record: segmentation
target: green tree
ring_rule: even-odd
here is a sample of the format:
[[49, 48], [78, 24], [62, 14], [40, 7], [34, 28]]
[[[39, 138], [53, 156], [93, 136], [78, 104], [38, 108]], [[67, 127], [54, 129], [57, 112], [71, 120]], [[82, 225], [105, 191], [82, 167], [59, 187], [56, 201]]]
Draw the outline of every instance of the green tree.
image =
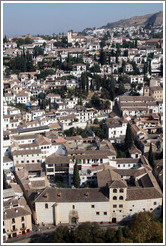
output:
[[101, 72], [99, 64], [93, 64], [95, 65], [91, 67], [90, 70], [92, 73], [100, 73]]
[[119, 227], [116, 233], [116, 239], [118, 243], [122, 243], [123, 234], [122, 229], [123, 228]]
[[41, 99], [45, 99], [46, 95], [46, 94], [42, 92], [38, 94], [38, 98]]
[[68, 243], [72, 242], [72, 241], [69, 230], [67, 226], [59, 226], [55, 231], [54, 239], [54, 243]]
[[95, 124], [99, 124], [99, 122], [97, 118], [95, 118], [93, 123]]
[[148, 159], [149, 163], [153, 168], [154, 166], [154, 154], [152, 148], [152, 144], [150, 143], [149, 153], [148, 154]]
[[124, 50], [124, 56], [127, 57], [128, 57], [128, 50]]
[[101, 49], [100, 53], [100, 57], [99, 60], [101, 64], [102, 65], [106, 64], [106, 55], [104, 51], [102, 50], [104, 49]]
[[131, 239], [133, 242], [134, 243], [162, 243], [163, 241], [163, 231], [161, 223], [158, 221], [156, 221], [155, 215], [152, 213], [145, 212], [141, 212], [137, 214], [136, 215], [130, 222], [128, 226], [128, 230], [126, 232], [127, 238]]
[[73, 181], [74, 187], [79, 188], [80, 186], [80, 181], [79, 170], [77, 162], [77, 160], [74, 166], [73, 179]]
[[105, 243], [115, 243], [116, 241], [116, 230], [114, 228], [110, 228], [108, 227], [105, 233]]
[[38, 99], [34, 96], [30, 96], [30, 101], [36, 101]]
[[104, 233], [102, 229], [100, 229], [100, 226], [96, 223], [84, 222], [86, 223], [84, 223], [80, 225], [76, 229], [74, 233], [75, 243], [104, 243]]
[[9, 42], [8, 41], [6, 34], [5, 37], [3, 39], [3, 43]]
[[81, 75], [81, 77], [80, 86], [83, 92], [85, 92], [85, 88], [87, 87], [87, 82], [88, 80], [86, 72], [83, 72]]
[[126, 150], [127, 150], [132, 147], [133, 143], [133, 135], [130, 124], [128, 122], [127, 126], [125, 140], [125, 146]]
[[32, 39], [27, 37], [26, 39], [25, 37], [25, 44], [31, 44], [35, 41]]
[[35, 58], [39, 55], [44, 55], [44, 51], [41, 47], [37, 46], [35, 46], [33, 50], [33, 57], [35, 57]]
[[90, 104], [91, 102], [92, 106], [99, 110], [100, 108], [101, 110], [101, 101], [99, 97], [98, 98], [97, 94], [94, 94], [91, 99]]

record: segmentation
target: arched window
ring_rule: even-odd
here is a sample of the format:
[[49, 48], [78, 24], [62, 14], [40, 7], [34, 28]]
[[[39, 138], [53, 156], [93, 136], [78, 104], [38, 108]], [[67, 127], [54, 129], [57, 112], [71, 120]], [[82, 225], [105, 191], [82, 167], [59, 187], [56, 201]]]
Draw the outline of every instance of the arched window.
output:
[[117, 200], [117, 197], [115, 196], [114, 195], [113, 200]]
[[120, 196], [119, 199], [122, 200], [123, 200], [123, 196]]
[[45, 208], [48, 209], [48, 205], [49, 204], [45, 203]]
[[113, 189], [113, 193], [117, 193], [117, 189]]
[[124, 191], [125, 190], [121, 188], [120, 191], [120, 193], [123, 193]]

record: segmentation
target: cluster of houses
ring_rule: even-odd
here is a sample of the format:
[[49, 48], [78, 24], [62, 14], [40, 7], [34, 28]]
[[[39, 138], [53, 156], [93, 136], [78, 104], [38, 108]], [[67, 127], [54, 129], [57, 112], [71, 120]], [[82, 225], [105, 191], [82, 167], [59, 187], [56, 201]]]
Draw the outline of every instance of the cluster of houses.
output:
[[[18, 48], [16, 43], [10, 37], [8, 42], [4, 43], [4, 57], [12, 58], [26, 50], [31, 54], [35, 45], [43, 48], [45, 54], [33, 58], [34, 64], [51, 59], [65, 61], [68, 56], [82, 58], [83, 63], [74, 64], [71, 71], [56, 69], [54, 75], [48, 75], [45, 80], [35, 77], [41, 72], [23, 72], [6, 76], [5, 71], [8, 67], [4, 65], [3, 96], [3, 170], [4, 177], [3, 203], [3, 241], [32, 232], [32, 221], [37, 225], [75, 225], [86, 221], [102, 223], [113, 223], [128, 220], [136, 213], [143, 211], [154, 212], [158, 218], [162, 214], [163, 162], [161, 155], [163, 150], [163, 79], [161, 73], [161, 68], [163, 56], [162, 39], [150, 39], [147, 29], [135, 27], [128, 27], [122, 28], [118, 27], [110, 29], [103, 29], [87, 30], [87, 35], [81, 36], [71, 32], [67, 32], [67, 40], [72, 46], [68, 48], [58, 48], [54, 46], [55, 39], [47, 40], [40, 37], [32, 37], [34, 41], [32, 44], [24, 44]], [[122, 67], [123, 61], [127, 61], [125, 70], [128, 81], [124, 85], [127, 92], [110, 101], [110, 107], [106, 110], [85, 107], [90, 98], [83, 99], [80, 106], [79, 96], [67, 98], [49, 91], [63, 88], [72, 89], [79, 88], [81, 73], [88, 71], [87, 63], [91, 69], [97, 63], [101, 71], [96, 73], [102, 77], [110, 75], [118, 82], [118, 69]], [[99, 64], [98, 58], [101, 49], [100, 45], [101, 39], [109, 32], [107, 44], [102, 48], [106, 52], [112, 50], [116, 52], [116, 44], [120, 44], [137, 39], [137, 46], [133, 48], [121, 48], [121, 54], [117, 63], [115, 55], [110, 57], [111, 61], [104, 65]], [[128, 123], [130, 124], [134, 138], [134, 144], [129, 150], [129, 158], [118, 158], [115, 145], [124, 143]], [[90, 128], [96, 118], [99, 122], [104, 119], [107, 135], [105, 139], [100, 139]], [[64, 131], [73, 128], [81, 128], [87, 131], [86, 138], [80, 135], [66, 136]], [[149, 84], [145, 80], [144, 65], [150, 53], [154, 53], [151, 62], [151, 72], [147, 73]], [[80, 177], [80, 188], [74, 188], [73, 174], [75, 162], [77, 163]], [[40, 109], [40, 100], [33, 100], [41, 93], [45, 94], [50, 104], [44, 109]], [[148, 161], [148, 153], [151, 145], [156, 158], [154, 169]], [[140, 75], [132, 75], [133, 69], [131, 61], [135, 61], [139, 70]], [[128, 94], [135, 83], [138, 96]], [[154, 26], [152, 31], [161, 32], [161, 26]], [[60, 176], [62, 184], [60, 189], [57, 183]], [[21, 104], [25, 105], [26, 110], [17, 106]], [[88, 76], [88, 84], [93, 83]], [[49, 68], [47, 62], [45, 69]], [[73, 78], [67, 79], [68, 75]]]

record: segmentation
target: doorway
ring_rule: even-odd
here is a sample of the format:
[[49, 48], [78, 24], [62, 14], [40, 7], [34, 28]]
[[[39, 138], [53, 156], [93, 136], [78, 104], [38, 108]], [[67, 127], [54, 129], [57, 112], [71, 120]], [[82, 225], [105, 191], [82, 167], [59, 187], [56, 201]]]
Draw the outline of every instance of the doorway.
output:
[[116, 223], [116, 218], [112, 218], [112, 223]]
[[76, 217], [72, 217], [71, 222], [72, 225], [76, 225], [77, 223], [77, 218]]

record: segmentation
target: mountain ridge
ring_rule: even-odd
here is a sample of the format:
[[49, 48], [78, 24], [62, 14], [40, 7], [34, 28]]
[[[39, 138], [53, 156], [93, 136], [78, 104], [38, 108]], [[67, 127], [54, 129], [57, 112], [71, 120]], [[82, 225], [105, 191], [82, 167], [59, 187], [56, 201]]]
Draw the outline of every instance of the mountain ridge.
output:
[[132, 25], [136, 26], [141, 25], [145, 25], [149, 23], [155, 25], [159, 25], [163, 23], [163, 11], [161, 11], [153, 14], [149, 14], [141, 16], [136, 16], [126, 19], [122, 19], [118, 21], [114, 22], [107, 23], [107, 25], [105, 26], [100, 27], [102, 28], [110, 28], [120, 26], [132, 26]]

